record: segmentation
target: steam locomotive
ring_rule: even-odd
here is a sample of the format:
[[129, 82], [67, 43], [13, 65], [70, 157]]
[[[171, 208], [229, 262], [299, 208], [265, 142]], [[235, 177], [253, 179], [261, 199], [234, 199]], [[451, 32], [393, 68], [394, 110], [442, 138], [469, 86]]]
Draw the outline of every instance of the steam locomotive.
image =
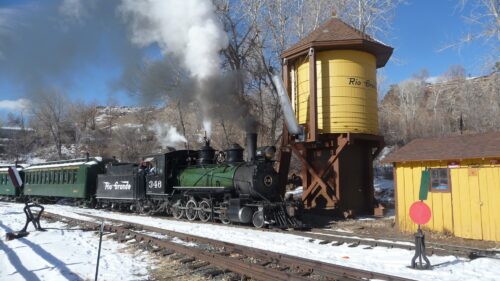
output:
[[300, 223], [295, 214], [300, 205], [294, 202], [286, 202], [282, 200], [278, 175], [273, 166], [274, 147], [264, 147], [256, 150], [256, 134], [247, 134], [247, 147], [248, 161], [243, 161], [243, 148], [236, 144], [216, 156], [216, 152], [210, 145], [210, 141], [206, 140], [204, 145], [199, 151], [185, 150], [175, 150], [167, 153], [147, 156], [141, 165], [135, 164], [117, 164], [108, 166], [106, 174], [98, 174], [96, 197], [98, 207], [128, 210], [153, 214], [169, 214], [178, 219], [185, 218], [191, 221], [199, 219], [204, 222], [218, 220], [226, 224], [232, 222], [247, 224], [251, 223], [256, 227], [262, 227], [268, 224], [280, 227], [298, 227]]
[[[73, 198], [82, 205], [86, 204], [94, 207], [159, 215], [172, 215], [175, 219], [199, 220], [203, 222], [212, 221], [220, 221], [225, 224], [234, 223], [251, 224], [259, 228], [267, 225], [283, 228], [302, 226], [298, 216], [300, 209], [300, 203], [292, 201], [284, 201], [277, 172], [273, 168], [273, 159], [276, 149], [270, 146], [257, 149], [257, 134], [247, 134], [247, 162], [243, 158], [244, 149], [236, 143], [224, 151], [217, 152], [211, 147], [208, 138], [201, 150], [176, 150], [165, 153], [145, 156], [141, 163], [118, 163], [114, 161], [82, 161], [74, 163], [80, 170], [67, 163], [59, 164], [63, 170], [74, 169], [72, 173], [53, 176], [60, 173], [46, 171], [41, 174], [33, 172], [37, 166], [29, 167], [23, 174], [27, 179], [21, 194], [37, 198]], [[42, 168], [49, 167], [56, 168], [57, 164], [45, 164]], [[60, 188], [46, 188], [57, 184]], [[43, 185], [36, 188], [41, 180]], [[3, 192], [0, 185], [0, 197]]]

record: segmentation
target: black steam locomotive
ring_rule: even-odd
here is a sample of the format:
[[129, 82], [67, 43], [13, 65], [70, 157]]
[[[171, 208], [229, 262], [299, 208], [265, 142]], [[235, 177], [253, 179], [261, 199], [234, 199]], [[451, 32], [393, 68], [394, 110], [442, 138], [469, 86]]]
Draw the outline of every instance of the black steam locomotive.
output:
[[301, 224], [296, 215], [301, 204], [290, 201], [283, 201], [278, 174], [274, 169], [272, 159], [276, 150], [272, 147], [256, 148], [257, 134], [247, 134], [247, 161], [243, 161], [243, 148], [236, 144], [223, 152], [216, 153], [207, 138], [204, 145], [199, 151], [187, 150], [175, 150], [167, 153], [147, 156], [140, 164], [122, 163], [107, 165], [106, 173], [97, 175], [97, 189], [95, 195], [98, 207], [152, 214], [163, 214], [172, 215], [178, 219], [185, 218], [191, 221], [199, 219], [204, 222], [216, 220], [226, 224], [233, 222], [246, 224], [251, 223], [258, 228], [268, 225], [279, 227], [300, 227]]

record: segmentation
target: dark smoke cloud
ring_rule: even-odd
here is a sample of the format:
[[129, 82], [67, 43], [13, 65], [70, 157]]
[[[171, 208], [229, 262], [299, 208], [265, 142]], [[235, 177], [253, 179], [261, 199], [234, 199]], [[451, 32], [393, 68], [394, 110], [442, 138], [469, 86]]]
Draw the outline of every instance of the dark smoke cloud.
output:
[[66, 92], [86, 67], [100, 66], [105, 53], [111, 53], [118, 62], [126, 68], [139, 64], [142, 59], [142, 50], [130, 43], [127, 36], [127, 30], [120, 17], [115, 11], [119, 1], [108, 0], [104, 1], [89, 0], [82, 3], [77, 9], [63, 11], [62, 1], [43, 1], [43, 4], [32, 4], [14, 7], [3, 22], [4, 32], [0, 32], [0, 75], [22, 86], [31, 99], [35, 98], [40, 90], [57, 88]]
[[192, 91], [191, 80], [184, 69], [180, 67], [180, 63], [178, 58], [172, 56], [156, 60], [149, 60], [143, 61], [136, 65], [125, 68], [120, 78], [112, 83], [112, 89], [116, 91], [121, 90], [125, 91], [141, 99], [144, 103], [149, 104], [160, 101], [175, 101], [179, 100], [186, 101], [193, 98], [189, 92]]
[[201, 115], [208, 118], [214, 122], [218, 122], [222, 120], [225, 122], [235, 122], [242, 128], [249, 132], [256, 132], [258, 124], [251, 111], [251, 105], [247, 99], [241, 94], [241, 89], [244, 84], [244, 75], [239, 72], [229, 72], [221, 73], [199, 80], [190, 76], [181, 68], [177, 67], [179, 60], [174, 58], [147, 62], [138, 67], [127, 69], [120, 80], [115, 83], [115, 88], [124, 90], [140, 96], [145, 100], [150, 101], [165, 100], [173, 102], [179, 101], [186, 104], [196, 101], [200, 105]]
[[227, 72], [220, 75], [216, 75], [203, 80], [197, 86], [200, 93], [198, 97], [199, 101], [202, 105], [202, 109], [208, 117], [215, 121], [221, 120], [228, 121], [237, 122], [241, 128], [243, 128], [248, 132], [256, 132], [258, 124], [251, 111], [251, 104], [242, 94], [241, 90], [244, 84], [244, 75], [240, 72]]

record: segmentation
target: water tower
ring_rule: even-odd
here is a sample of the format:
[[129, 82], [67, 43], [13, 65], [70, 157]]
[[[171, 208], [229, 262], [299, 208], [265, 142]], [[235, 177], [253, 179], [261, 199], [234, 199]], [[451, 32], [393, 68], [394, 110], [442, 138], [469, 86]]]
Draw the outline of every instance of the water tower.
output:
[[304, 127], [305, 139], [299, 140], [289, 133], [285, 125], [278, 166], [282, 179], [286, 179], [292, 153], [298, 157], [302, 165], [301, 177], [304, 189], [302, 199], [306, 209], [323, 210], [339, 210], [345, 215], [373, 213], [376, 207], [374, 203], [372, 161], [384, 146], [383, 136], [379, 136], [377, 98], [376, 69], [384, 66], [394, 50], [336, 18], [332, 17], [282, 54], [283, 66], [282, 70], [284, 85], [298, 123]]

